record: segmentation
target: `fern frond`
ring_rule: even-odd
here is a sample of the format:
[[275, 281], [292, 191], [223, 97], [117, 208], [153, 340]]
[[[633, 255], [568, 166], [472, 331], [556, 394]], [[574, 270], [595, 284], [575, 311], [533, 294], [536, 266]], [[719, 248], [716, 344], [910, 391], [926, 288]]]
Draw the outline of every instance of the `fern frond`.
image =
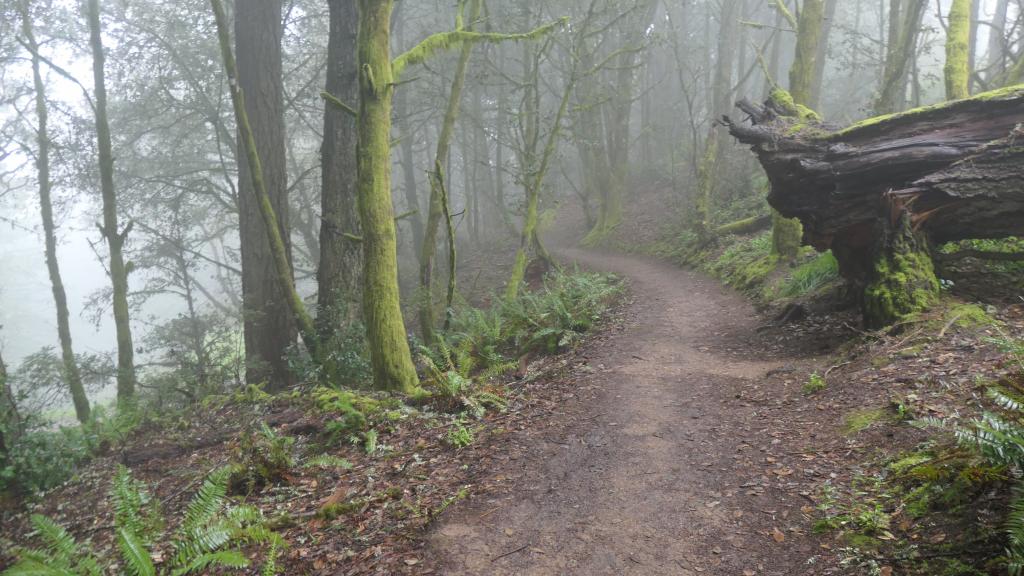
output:
[[202, 528], [213, 520], [223, 507], [226, 499], [229, 479], [236, 469], [229, 466], [216, 470], [209, 475], [188, 506], [182, 526], [183, 531], [189, 533], [194, 532]]
[[113, 480], [111, 491], [116, 526], [134, 534], [145, 544], [151, 543], [142, 512], [149, 501], [149, 497], [141, 483], [134, 480], [129, 470], [122, 465], [118, 467]]
[[279, 547], [280, 546], [277, 541], [272, 541], [268, 550], [266, 559], [262, 568], [261, 569], [261, 576], [278, 576], [278, 571], [277, 560], [280, 552]]
[[117, 541], [126, 570], [133, 576], [155, 576], [156, 571], [149, 553], [141, 539], [131, 531], [124, 528], [119, 528], [117, 532]]
[[172, 576], [182, 576], [202, 571], [208, 568], [218, 566], [222, 567], [239, 569], [249, 567], [249, 560], [237, 550], [226, 550], [206, 553], [194, 558], [188, 565], [178, 568], [172, 572]]
[[7, 569], [3, 572], [3, 576], [79, 576], [76, 572], [63, 568], [51, 566], [40, 560], [33, 558], [24, 558], [15, 565]]
[[31, 516], [31, 523], [35, 530], [35, 534], [41, 539], [45, 546], [46, 553], [56, 564], [69, 567], [78, 552], [78, 545], [74, 538], [61, 526], [46, 516], [36, 514]]

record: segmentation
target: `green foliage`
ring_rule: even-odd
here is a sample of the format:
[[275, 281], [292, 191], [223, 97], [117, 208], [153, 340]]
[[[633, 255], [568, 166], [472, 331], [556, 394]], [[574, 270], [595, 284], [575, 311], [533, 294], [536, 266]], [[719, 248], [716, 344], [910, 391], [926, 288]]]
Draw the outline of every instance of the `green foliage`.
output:
[[470, 445], [475, 441], [475, 435], [473, 431], [465, 426], [462, 422], [456, 422], [449, 429], [445, 436], [445, 441], [453, 447], [460, 449]]
[[777, 294], [781, 297], [788, 298], [799, 297], [816, 292], [839, 278], [839, 265], [835, 257], [828, 251], [817, 256], [812, 260], [797, 267], [778, 289]]
[[250, 493], [265, 486], [280, 483], [295, 464], [292, 455], [292, 448], [296, 439], [288, 436], [277, 434], [265, 422], [261, 422], [257, 431], [248, 431], [242, 435], [234, 455], [236, 463], [230, 482], [231, 487], [236, 490], [244, 489]]
[[813, 372], [809, 377], [807, 382], [803, 385], [802, 389], [804, 393], [810, 395], [825, 389], [827, 387], [827, 383], [824, 377], [817, 372]]
[[[1024, 399], [1016, 394], [992, 388], [989, 392], [989, 397], [1004, 413], [985, 412], [968, 427], [957, 428], [955, 432], [961, 444], [976, 450], [990, 463], [1017, 471], [1024, 470]], [[1024, 573], [1024, 489], [1018, 481], [1011, 501], [1008, 519], [1005, 527], [1008, 539], [1006, 552], [1009, 575], [1018, 576]]]
[[[555, 353], [577, 343], [582, 335], [593, 327], [606, 311], [610, 303], [621, 291], [621, 283], [612, 276], [575, 271], [571, 273], [555, 273], [546, 277], [543, 290], [519, 293], [514, 299], [496, 299], [489, 309], [461, 307], [455, 310], [450, 331], [443, 335], [435, 346], [421, 349], [421, 354], [430, 359], [432, 366], [426, 367], [434, 381], [433, 386], [456, 392], [466, 386], [464, 381], [472, 377], [484, 381], [516, 368], [514, 359], [529, 353]], [[455, 372], [442, 378], [434, 369], [444, 373]]]
[[328, 454], [321, 454], [308, 459], [303, 465], [304, 468], [333, 468], [352, 469], [352, 464], [347, 460], [340, 457]]
[[242, 569], [248, 567], [249, 561], [237, 547], [243, 544], [268, 544], [274, 558], [284, 542], [264, 526], [261, 513], [253, 507], [230, 505], [227, 500], [227, 484], [234, 471], [231, 467], [217, 470], [207, 478], [188, 506], [185, 517], [177, 531], [170, 538], [172, 553], [166, 561], [158, 562], [153, 557], [154, 544], [168, 537], [162, 530], [163, 521], [155, 522], [143, 514], [151, 501], [143, 484], [134, 480], [126, 468], [121, 467], [115, 476], [111, 496], [115, 513], [115, 526], [118, 557], [101, 557], [97, 552], [77, 543], [66, 530], [48, 518], [37, 515], [31, 519], [42, 548], [16, 550], [17, 563], [3, 572], [3, 576], [55, 575], [68, 576], [102, 576], [106, 574], [130, 574], [134, 576], [179, 576], [202, 573], [212, 568]]
[[741, 240], [728, 246], [724, 252], [709, 265], [704, 267], [706, 271], [722, 280], [727, 284], [740, 290], [750, 292], [758, 290], [762, 287], [771, 273], [775, 270], [778, 260], [776, 256], [772, 255], [772, 237], [770, 232]]
[[24, 496], [43, 492], [60, 484], [72, 477], [78, 466], [87, 461], [95, 454], [123, 444], [139, 424], [142, 418], [141, 413], [128, 406], [112, 413], [101, 406], [96, 406], [91, 412], [89, 421], [84, 426], [64, 427], [54, 427], [52, 423], [36, 416], [30, 417], [20, 423], [20, 429], [16, 429], [14, 422], [0, 422], [9, 449], [0, 455], [0, 493], [10, 493]]

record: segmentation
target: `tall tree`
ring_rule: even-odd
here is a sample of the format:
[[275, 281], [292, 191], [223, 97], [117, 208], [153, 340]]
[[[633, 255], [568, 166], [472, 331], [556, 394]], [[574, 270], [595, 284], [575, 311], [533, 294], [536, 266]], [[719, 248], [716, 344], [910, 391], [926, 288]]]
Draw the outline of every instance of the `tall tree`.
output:
[[[248, 105], [239, 77], [235, 58], [231, 49], [227, 18], [221, 0], [211, 0], [217, 27], [217, 32], [223, 63], [227, 76], [230, 95], [238, 127], [240, 149], [245, 151], [245, 163], [251, 188], [247, 190], [261, 223], [262, 240], [266, 243], [266, 256], [269, 260], [270, 274], [266, 281], [272, 283], [282, 296], [284, 311], [291, 326], [296, 326], [310, 355], [317, 366], [323, 365], [319, 339], [314, 323], [297, 291], [293, 276], [287, 241], [282, 232], [265, 176], [260, 149], [247, 109]], [[280, 389], [286, 380], [271, 381], [271, 389]]]
[[[461, 48], [448, 98], [447, 108], [441, 126], [429, 179], [430, 185], [429, 207], [424, 237], [420, 255], [420, 307], [419, 314], [420, 330], [425, 342], [433, 342], [435, 325], [433, 293], [433, 276], [438, 234], [442, 220], [451, 212], [445, 171], [449, 161], [452, 140], [461, 105], [462, 95], [473, 45], [465, 42]], [[471, 32], [481, 13], [481, 0], [460, 0], [457, 12], [456, 30], [463, 30]], [[455, 261], [448, 263], [454, 268]], [[448, 243], [453, 247], [452, 239]], [[448, 300], [447, 307], [452, 305]]]
[[[238, 87], [244, 95], [245, 110], [251, 125], [262, 169], [262, 177], [288, 261], [292, 260], [288, 221], [287, 180], [282, 79], [282, 0], [238, 0], [235, 9], [235, 52], [237, 56]], [[293, 377], [285, 357], [286, 351], [295, 341], [296, 325], [280, 281], [273, 251], [265, 225], [263, 208], [255, 187], [248, 154], [238, 154], [238, 190], [245, 348], [246, 352], [246, 379], [251, 383], [267, 382], [271, 390], [278, 390], [292, 383]], [[244, 152], [245, 143], [240, 133], [238, 148]]]
[[922, 20], [928, 0], [890, 0], [889, 30], [885, 53], [885, 61], [882, 73], [879, 95], [874, 105], [875, 113], [880, 115], [902, 110], [906, 104], [906, 87], [911, 62], [916, 52], [917, 42]]
[[946, 98], [950, 100], [965, 98], [969, 95], [971, 65], [969, 57], [970, 53], [970, 40], [972, 0], [954, 0], [948, 16], [946, 51], [946, 59], [944, 70]]
[[[720, 5], [719, 20], [719, 29], [713, 79], [710, 88], [709, 110], [711, 118], [718, 118], [728, 113], [732, 106], [732, 84], [737, 38], [739, 32], [738, 11], [738, 0], [723, 0]], [[704, 145], [704, 152], [698, 168], [695, 208], [695, 225], [700, 234], [705, 235], [709, 233], [711, 224], [711, 206], [715, 193], [716, 181], [720, 171], [721, 159], [719, 155], [719, 127], [712, 125], [709, 129]]]
[[358, 124], [358, 203], [363, 233], [363, 309], [373, 368], [375, 386], [380, 389], [411, 392], [417, 388], [418, 381], [405, 330], [399, 298], [396, 231], [391, 194], [391, 177], [390, 142], [392, 102], [395, 78], [390, 49], [390, 29], [394, 0], [357, 0], [359, 20], [357, 47], [360, 92]]
[[621, 223], [629, 166], [631, 137], [630, 130], [636, 80], [637, 59], [643, 49], [645, 37], [653, 19], [658, 4], [652, 0], [639, 0], [629, 10], [625, 22], [621, 25], [620, 44], [611, 67], [614, 77], [605, 111], [605, 149], [608, 156], [599, 160], [609, 167], [607, 180], [602, 182], [598, 218], [584, 242], [591, 244], [600, 242]]
[[990, 25], [986, 63], [987, 72], [986, 79], [990, 81], [1001, 77], [1006, 67], [1007, 58], [1006, 39], [1006, 29], [1010, 4], [1009, 0], [998, 0]]
[[50, 174], [50, 139], [48, 127], [48, 108], [45, 85], [41, 73], [41, 58], [39, 52], [39, 44], [34, 33], [28, 0], [21, 0], [18, 4], [22, 22], [22, 34], [31, 56], [35, 105], [37, 122], [36, 131], [37, 146], [36, 161], [40, 208], [45, 247], [45, 258], [56, 309], [58, 334], [65, 377], [78, 419], [82, 424], [89, 420], [90, 408], [77, 362], [73, 350], [67, 299], [57, 256], [57, 243], [51, 194], [52, 184]]
[[357, 10], [353, 0], [328, 0], [330, 26], [328, 44], [325, 96], [328, 100], [324, 113], [324, 133], [321, 151], [321, 175], [322, 181], [320, 251], [318, 274], [318, 320], [321, 342], [329, 342], [343, 323], [349, 322], [361, 288], [362, 248], [356, 238], [360, 230], [356, 191], [356, 121], [349, 105], [354, 106], [358, 99], [358, 72], [356, 60]]
[[104, 68], [105, 62], [99, 0], [87, 0], [87, 15], [93, 64], [94, 90], [94, 107], [103, 212], [103, 222], [99, 228], [107, 243], [109, 254], [109, 273], [112, 284], [112, 295], [118, 354], [117, 387], [117, 397], [119, 404], [134, 401], [136, 377], [134, 362], [134, 350], [128, 301], [128, 276], [131, 268], [125, 263], [124, 248], [127, 237], [132, 227], [131, 222], [122, 230], [119, 225], [117, 197], [114, 180], [114, 161], [110, 126], [108, 118], [106, 85]]
[[[809, 106], [816, 93], [820, 92], [820, 79], [817, 74], [825, 68], [818, 66], [817, 59], [824, 56], [820, 48], [825, 16], [825, 6], [823, 0], [806, 0], [798, 18], [789, 11], [783, 2], [776, 2], [775, 6], [798, 32], [793, 63], [789, 71], [790, 95], [794, 104], [800, 106]], [[772, 253], [785, 260], [793, 260], [798, 254], [802, 238], [802, 227], [798, 219], [784, 219], [778, 212], [773, 210], [772, 243]]]

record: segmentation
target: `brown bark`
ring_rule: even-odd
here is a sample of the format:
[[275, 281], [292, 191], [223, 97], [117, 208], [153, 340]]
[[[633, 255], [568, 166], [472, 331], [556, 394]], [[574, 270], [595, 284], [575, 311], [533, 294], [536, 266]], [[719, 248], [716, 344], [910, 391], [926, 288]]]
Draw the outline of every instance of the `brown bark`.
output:
[[[360, 235], [356, 184], [356, 118], [342, 108], [328, 103], [324, 112], [324, 135], [321, 150], [321, 169], [322, 187], [320, 241], [320, 260], [318, 272], [318, 326], [322, 341], [327, 342], [358, 308], [362, 264], [361, 245], [351, 237]], [[357, 105], [359, 95], [356, 57], [357, 13], [355, 4], [350, 0], [328, 0], [330, 26], [325, 92], [352, 108]]]
[[754, 148], [772, 183], [769, 202], [785, 216], [800, 218], [805, 228], [805, 240], [820, 250], [833, 249], [846, 275], [857, 280], [867, 277], [871, 265], [872, 247], [878, 232], [878, 205], [887, 204], [894, 214], [908, 212], [913, 229], [939, 242], [970, 238], [994, 238], [1024, 234], [1024, 151], [1014, 140], [1022, 135], [1019, 125], [1024, 122], [1024, 89], [1016, 88], [984, 94], [969, 99], [869, 120], [843, 130], [782, 116], [769, 102], [764, 108], [744, 101], [739, 106], [751, 115], [753, 127], [727, 122], [734, 137]]
[[[263, 177], [289, 261], [291, 257], [291, 243], [288, 229], [289, 213], [286, 191], [286, 174], [282, 83], [282, 13], [280, 0], [241, 0], [236, 4], [235, 36], [239, 86], [245, 95], [245, 109], [249, 117], [263, 171]], [[239, 178], [239, 201], [245, 346], [246, 350], [246, 380], [251, 383], [267, 382], [270, 388], [278, 390], [292, 383], [293, 378], [284, 355], [296, 338], [297, 328], [277, 275], [272, 251], [261, 213], [247, 157], [241, 153], [238, 158]], [[244, 142], [239, 141], [239, 149], [244, 150]]]

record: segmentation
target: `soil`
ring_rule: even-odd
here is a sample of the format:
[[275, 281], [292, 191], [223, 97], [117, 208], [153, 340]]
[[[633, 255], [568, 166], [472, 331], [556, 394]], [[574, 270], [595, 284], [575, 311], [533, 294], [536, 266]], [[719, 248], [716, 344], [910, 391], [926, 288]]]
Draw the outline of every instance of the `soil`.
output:
[[[803, 452], [805, 440], [813, 439], [817, 447], [837, 441], [817, 416], [787, 402], [787, 392], [798, 392], [800, 384], [786, 378], [812, 359], [776, 356], [757, 330], [763, 322], [745, 298], [698, 274], [645, 258], [565, 249], [559, 256], [591, 269], [612, 272], [628, 279], [632, 297], [624, 329], [580, 352], [588, 364], [570, 376], [579, 389], [597, 388], [598, 394], [582, 409], [566, 408], [580, 417], [562, 433], [536, 443], [526, 458], [511, 461], [502, 474], [517, 479], [512, 488], [452, 511], [432, 531], [424, 557], [442, 559], [436, 569], [443, 574], [766, 574], [789, 575], [820, 573], [806, 563], [821, 543], [808, 534], [810, 489], [822, 479], [813, 462], [818, 456]], [[787, 420], [791, 429], [776, 424]]]

